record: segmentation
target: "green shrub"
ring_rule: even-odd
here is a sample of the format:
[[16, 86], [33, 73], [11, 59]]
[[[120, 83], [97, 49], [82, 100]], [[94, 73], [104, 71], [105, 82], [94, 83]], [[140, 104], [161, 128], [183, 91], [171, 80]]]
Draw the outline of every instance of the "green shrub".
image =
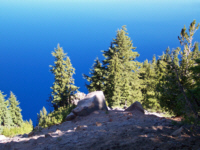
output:
[[3, 129], [2, 134], [8, 137], [12, 137], [16, 135], [22, 134], [26, 134], [30, 133], [33, 129], [33, 125], [27, 121], [26, 121], [24, 122], [23, 122], [21, 127], [3, 127]]
[[54, 111], [48, 114], [47, 116], [43, 116], [43, 117], [39, 119], [39, 126], [44, 128], [57, 124], [59, 124], [65, 121], [66, 116], [72, 111], [73, 108], [74, 110], [75, 106], [73, 105], [70, 106], [57, 108], [59, 109], [56, 111]]

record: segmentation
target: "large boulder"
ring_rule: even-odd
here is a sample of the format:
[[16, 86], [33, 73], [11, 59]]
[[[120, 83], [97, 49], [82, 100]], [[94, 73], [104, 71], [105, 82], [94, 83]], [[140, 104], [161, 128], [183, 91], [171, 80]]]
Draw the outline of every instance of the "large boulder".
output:
[[90, 93], [83, 99], [79, 101], [77, 107], [71, 111], [73, 112], [73, 113], [78, 116], [85, 116], [90, 114], [91, 113], [96, 110], [104, 110], [108, 111], [108, 108], [107, 108], [104, 95], [102, 91], [96, 91], [91, 93]]
[[77, 105], [79, 101], [80, 100], [85, 98], [86, 96], [86, 94], [81, 92], [76, 93], [75, 95], [71, 96], [71, 98], [72, 104]]
[[124, 110], [127, 111], [135, 111], [136, 110], [142, 112], [144, 115], [144, 110], [140, 102], [137, 101], [135, 102], [130, 106], [126, 109]]
[[104, 110], [108, 111], [107, 105], [106, 104], [104, 95], [102, 91], [94, 91], [96, 92], [92, 92], [88, 94], [85, 98], [79, 101], [77, 107], [74, 109], [72, 111], [66, 118], [67, 121], [72, 120], [77, 116], [84, 116], [88, 115], [94, 111], [99, 110]]

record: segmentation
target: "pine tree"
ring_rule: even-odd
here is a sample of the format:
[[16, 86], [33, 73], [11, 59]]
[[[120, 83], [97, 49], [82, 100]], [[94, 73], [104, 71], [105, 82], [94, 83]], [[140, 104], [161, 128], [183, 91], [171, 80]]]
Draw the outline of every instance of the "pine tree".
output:
[[143, 96], [142, 104], [145, 109], [150, 109], [156, 111], [160, 110], [161, 109], [160, 104], [158, 98], [159, 93], [158, 93], [157, 89], [158, 79], [158, 72], [156, 56], [154, 54], [153, 58], [154, 59], [150, 62], [147, 61], [149, 60], [145, 60], [143, 64], [143, 65], [140, 70], [140, 78], [142, 81], [142, 89], [141, 89]]
[[199, 93], [200, 89], [200, 58], [195, 60], [196, 63], [197, 64], [189, 69], [192, 71], [192, 74], [193, 72], [192, 76], [195, 82], [194, 88], [192, 89], [191, 90], [193, 94], [194, 94], [196, 99], [197, 99], [197, 104], [199, 105], [197, 105], [199, 108], [200, 110], [200, 105], [199, 107], [200, 103], [200, 91]]
[[183, 50], [181, 52], [181, 56], [182, 58], [180, 62], [181, 69], [181, 73], [182, 83], [185, 88], [192, 88], [190, 87], [193, 83], [191, 73], [189, 70], [190, 67], [194, 66], [195, 61], [193, 60], [198, 58], [198, 44], [196, 41], [193, 45], [193, 38], [194, 34], [198, 29], [200, 25], [200, 24], [196, 25], [196, 21], [194, 20], [190, 25], [188, 32], [187, 31], [186, 27], [184, 26], [185, 27], [181, 30], [180, 37], [178, 37], [179, 40], [181, 45], [183, 46]]
[[10, 112], [8, 108], [9, 104], [9, 101], [5, 100], [5, 96], [7, 96], [2, 94], [4, 93], [0, 91], [0, 125], [4, 126], [8, 126], [8, 127], [12, 125], [12, 120], [10, 114]]
[[90, 69], [90, 73], [88, 73], [92, 76], [88, 76], [84, 74], [83, 75], [84, 79], [88, 79], [86, 80], [90, 83], [88, 84], [86, 84], [86, 86], [89, 92], [98, 91], [103, 91], [104, 89], [104, 79], [105, 81], [104, 76], [104, 68], [103, 68], [101, 63], [98, 58], [96, 58], [95, 63], [93, 65], [93, 69]]
[[72, 65], [70, 61], [69, 57], [65, 56], [67, 55], [59, 45], [58, 43], [57, 50], [56, 48], [54, 52], [52, 52], [52, 56], [56, 57], [55, 58], [55, 63], [54, 61], [55, 66], [50, 66], [51, 68], [51, 72], [54, 74], [55, 78], [54, 78], [55, 80], [52, 87], [50, 88], [53, 90], [52, 93], [53, 101], [52, 99], [52, 104], [54, 104], [54, 109], [56, 109], [63, 106], [70, 105], [71, 103], [71, 96], [73, 96], [78, 89], [74, 84], [73, 74], [75, 74], [75, 70]]
[[152, 109], [157, 110], [160, 108], [158, 103], [158, 99], [156, 97], [156, 83], [157, 85], [155, 69], [156, 63], [156, 59], [154, 55], [152, 63], [147, 61], [146, 59], [141, 69], [140, 70], [140, 78], [143, 82], [142, 83], [142, 90], [143, 98], [142, 103], [144, 107], [144, 108], [148, 109]]
[[20, 104], [17, 100], [16, 96], [11, 92], [10, 93], [9, 102], [10, 104], [9, 108], [11, 117], [12, 119], [13, 125], [17, 126], [21, 126], [23, 122], [22, 116], [21, 113], [22, 110], [20, 109], [19, 104]]
[[[180, 115], [189, 116], [191, 113], [198, 117], [198, 111], [196, 107], [197, 106], [199, 105], [198, 98], [196, 98], [194, 94], [190, 91], [194, 88], [196, 82], [193, 76], [193, 72], [191, 72], [190, 68], [196, 65], [194, 60], [196, 60], [193, 58], [198, 58], [199, 53], [198, 50], [198, 46], [197, 41], [194, 45], [193, 42], [193, 36], [199, 26], [199, 23], [196, 27], [195, 23], [196, 24], [195, 20], [190, 24], [189, 33], [186, 32], [186, 28], [184, 25], [184, 27], [181, 31], [181, 37], [178, 37], [178, 38], [180, 42], [182, 46], [183, 44], [183, 50], [180, 49], [182, 48], [176, 48], [178, 49], [172, 51], [170, 55], [169, 54], [167, 50], [166, 52], [160, 60], [160, 63], [164, 69], [165, 74], [161, 77], [159, 81], [160, 97], [161, 105], [170, 111], [176, 114], [176, 115]], [[181, 60], [179, 61], [180, 56], [178, 55], [181, 54]]]
[[29, 119], [29, 123], [33, 128], [33, 123], [31, 119]]
[[182, 59], [180, 62], [180, 66], [181, 68], [180, 73], [182, 92], [187, 105], [189, 106], [190, 111], [194, 113], [197, 117], [198, 116], [198, 112], [195, 108], [197, 104], [198, 106], [198, 101], [190, 91], [191, 90], [194, 88], [195, 84], [196, 81], [194, 80], [193, 75], [194, 72], [191, 72], [190, 68], [191, 68], [197, 65], [196, 64], [195, 60], [199, 58], [199, 52], [198, 43], [196, 42], [195, 41], [193, 45], [193, 38], [194, 34], [198, 29], [200, 25], [200, 24], [197, 24], [196, 26], [196, 21], [194, 20], [190, 25], [188, 32], [186, 32], [186, 28], [184, 25], [184, 27], [181, 31], [180, 35], [182, 36], [180, 37], [178, 37], [181, 44], [184, 47], [181, 53]]
[[121, 81], [121, 72], [120, 68], [121, 64], [120, 59], [118, 57], [117, 52], [113, 57], [113, 59], [109, 60], [109, 65], [107, 66], [108, 68], [109, 73], [107, 79], [107, 85], [105, 90], [107, 91], [106, 95], [107, 99], [106, 97], [108, 103], [110, 107], [113, 106], [118, 106], [120, 105], [121, 93], [120, 87]]
[[160, 66], [163, 70], [162, 76], [159, 79], [158, 89], [160, 93], [159, 98], [160, 104], [163, 109], [172, 113], [175, 112], [176, 115], [178, 115], [182, 114], [185, 108], [186, 107], [182, 107], [185, 105], [182, 97], [181, 92], [178, 85], [179, 85], [179, 81], [177, 80], [177, 76], [176, 71], [179, 71], [178, 64], [175, 62], [179, 60], [177, 56], [178, 48], [176, 52], [171, 52], [171, 54], [170, 55], [170, 50], [168, 49], [165, 54], [161, 57], [160, 58], [159, 62]]
[[139, 56], [140, 55], [136, 52], [131, 51], [137, 49], [133, 46], [132, 42], [128, 36], [126, 26], [122, 26], [122, 29], [117, 31], [116, 39], [113, 39], [113, 42], [111, 42], [111, 45], [108, 51], [103, 51], [103, 55], [106, 59], [102, 61], [105, 69], [106, 74], [105, 77], [105, 83], [106, 88], [104, 93], [108, 102], [110, 106], [115, 105], [124, 105], [129, 104], [133, 102], [136, 98], [139, 102], [141, 100], [141, 96], [142, 96], [139, 85], [140, 85], [140, 81], [138, 77], [138, 73], [139, 63], [135, 61], [135, 58]]
[[39, 126], [45, 126], [46, 125], [47, 111], [45, 107], [43, 107], [41, 111], [40, 109], [40, 114], [37, 114], [38, 118], [38, 122]]
[[193, 53], [192, 54], [192, 58], [195, 62], [196, 64], [196, 59], [200, 58], [199, 44], [197, 41], [194, 45]]

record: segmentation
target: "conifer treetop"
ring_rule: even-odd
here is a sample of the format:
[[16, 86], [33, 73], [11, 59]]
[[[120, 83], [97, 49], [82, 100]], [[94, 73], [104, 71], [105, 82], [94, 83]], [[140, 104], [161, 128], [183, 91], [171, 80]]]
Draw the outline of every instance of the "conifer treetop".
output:
[[52, 99], [53, 97], [52, 103], [54, 106], [58, 107], [67, 105], [71, 103], [71, 101], [70, 97], [75, 94], [75, 93], [78, 89], [79, 88], [74, 85], [74, 81], [73, 74], [75, 74], [75, 69], [72, 65], [70, 59], [67, 55], [67, 53], [64, 53], [64, 51], [62, 47], [58, 44], [57, 47], [53, 53], [52, 51], [52, 57], [53, 55], [55, 59], [54, 64], [54, 66], [50, 65], [52, 74], [54, 74], [54, 80], [55, 80], [52, 87], [51, 86], [52, 92]]

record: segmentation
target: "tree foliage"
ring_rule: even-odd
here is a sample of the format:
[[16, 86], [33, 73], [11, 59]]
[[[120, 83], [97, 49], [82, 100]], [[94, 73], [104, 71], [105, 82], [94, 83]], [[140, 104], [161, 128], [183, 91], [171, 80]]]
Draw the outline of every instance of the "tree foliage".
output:
[[152, 62], [150, 62], [147, 60], [144, 61], [143, 65], [140, 70], [140, 78], [142, 81], [141, 85], [142, 89], [141, 89], [143, 97], [142, 103], [144, 108], [146, 109], [150, 109], [156, 111], [161, 111], [160, 102], [159, 104], [158, 97], [158, 93], [156, 89], [157, 87], [158, 82], [157, 69], [157, 62], [156, 57], [154, 54]]
[[[199, 97], [200, 77], [199, 68], [200, 60], [199, 43], [193, 41], [193, 37], [200, 25], [197, 25], [195, 20], [190, 24], [188, 32], [185, 26], [181, 31], [180, 35], [178, 38], [182, 47], [178, 47], [172, 50], [168, 47], [158, 59], [154, 56], [152, 61], [145, 60], [142, 64], [135, 60], [139, 55], [133, 46], [132, 42], [128, 36], [127, 30], [124, 25], [119, 31], [118, 29], [116, 37], [111, 43], [111, 45], [107, 51], [103, 51], [104, 58], [102, 67], [99, 60], [95, 64], [90, 76], [85, 76], [91, 84], [87, 86], [90, 89], [97, 90], [96, 85], [91, 83], [94, 81], [100, 84], [102, 88], [109, 106], [130, 105], [136, 100], [141, 102], [145, 109], [152, 109], [158, 111], [167, 111], [175, 115], [179, 115], [187, 117], [190, 116], [194, 116], [199, 117], [200, 111], [200, 101]], [[98, 76], [94, 69], [99, 71]], [[98, 70], [96, 68], [98, 63]]]
[[59, 107], [66, 106], [70, 104], [71, 104], [71, 96], [75, 94], [75, 92], [79, 89], [74, 84], [73, 74], [75, 74], [75, 70], [72, 65], [70, 59], [60, 46], [58, 43], [57, 48], [53, 53], [52, 51], [52, 56], [54, 56], [55, 57], [54, 66], [49, 66], [51, 67], [51, 71], [54, 76], [54, 80], [55, 80], [52, 87], [51, 86], [52, 91], [52, 95], [53, 99], [51, 103], [53, 104], [55, 110], [56, 109]]
[[9, 109], [8, 110], [9, 102], [8, 100], [5, 100], [5, 96], [7, 96], [2, 94], [4, 93], [0, 91], [0, 125], [5, 126], [10, 126], [12, 125], [12, 121]]
[[193, 43], [193, 36], [200, 24], [196, 25], [195, 19], [190, 25], [188, 34], [185, 26], [181, 31], [179, 39], [183, 49], [179, 48], [171, 51], [171, 54], [168, 50], [160, 59], [159, 62], [164, 65], [160, 66], [160, 68], [164, 68], [165, 73], [160, 80], [159, 86], [160, 92], [160, 101], [163, 107], [177, 115], [183, 115], [186, 117], [193, 115], [197, 117], [199, 116], [200, 105], [200, 101], [198, 96], [194, 92], [197, 87], [198, 89], [198, 80], [195, 79], [199, 77], [198, 72], [195, 68], [198, 68], [198, 64], [199, 52], [198, 43], [196, 42]]
[[19, 101], [17, 101], [16, 97], [11, 91], [10, 94], [9, 100], [10, 104], [9, 109], [12, 120], [13, 125], [16, 126], [21, 126], [23, 122], [22, 116], [21, 113], [22, 110], [21, 109], [19, 106], [20, 102], [19, 104]]
[[104, 84], [105, 78], [104, 80], [105, 71], [103, 67], [101, 62], [100, 62], [98, 58], [96, 58], [95, 63], [93, 65], [93, 69], [90, 69], [90, 70], [89, 74], [92, 76], [88, 76], [84, 74], [83, 75], [84, 79], [88, 79], [86, 80], [90, 83], [88, 84], [86, 84], [86, 86], [89, 92], [98, 91], [103, 91], [105, 87], [105, 82]]
[[138, 52], [134, 51], [137, 47], [133, 47], [133, 44], [127, 32], [126, 26], [122, 26], [122, 29], [118, 30], [116, 37], [111, 43], [111, 45], [107, 51], [103, 51], [103, 55], [105, 58], [102, 66], [98, 59], [96, 60], [92, 70], [90, 71], [91, 76], [83, 76], [91, 83], [88, 85], [86, 85], [89, 91], [99, 90], [103, 90], [107, 101], [110, 107], [112, 106], [129, 105], [135, 101], [141, 101], [142, 97], [142, 92], [141, 94], [140, 85], [139, 72], [140, 63], [135, 60], [139, 55]]
[[140, 85], [139, 72], [140, 63], [135, 60], [139, 55], [138, 52], [134, 51], [137, 47], [133, 47], [133, 45], [132, 41], [128, 35], [127, 31], [126, 26], [122, 26], [122, 29], [118, 30], [117, 33], [116, 37], [111, 44], [110, 49], [109, 47], [108, 51], [103, 51], [103, 55], [105, 58], [103, 61], [104, 67], [106, 71], [106, 85], [105, 92], [106, 98], [110, 106], [121, 105], [126, 105], [126, 106], [131, 104], [135, 101], [141, 101], [142, 97], [142, 92], [141, 94]]
[[46, 109], [44, 106], [42, 110], [40, 110], [40, 114], [36, 114], [38, 115], [38, 120], [39, 118], [38, 123], [39, 121], [38, 125], [39, 127], [43, 127], [43, 128], [51, 126], [57, 124], [59, 124], [65, 121], [66, 116], [72, 111], [73, 108], [74, 110], [75, 106], [74, 105], [70, 105], [63, 107], [59, 107], [58, 110], [54, 110], [54, 111], [48, 114], [47, 113]]
[[32, 120], [27, 121], [23, 121], [22, 119], [21, 110], [19, 106], [19, 101], [17, 101], [16, 96], [11, 92], [10, 91], [10, 96], [8, 100], [5, 100], [6, 95], [3, 95], [3, 92], [0, 91], [0, 134], [2, 134], [9, 137], [12, 137], [18, 134], [23, 134], [31, 132], [33, 129], [33, 125]]
[[3, 129], [1, 134], [2, 134], [8, 137], [11, 137], [21, 134], [21, 135], [30, 133], [33, 129], [32, 121], [23, 121], [23, 124], [22, 122], [21, 127], [14, 126], [12, 127], [8, 127], [6, 126], [1, 129]]

